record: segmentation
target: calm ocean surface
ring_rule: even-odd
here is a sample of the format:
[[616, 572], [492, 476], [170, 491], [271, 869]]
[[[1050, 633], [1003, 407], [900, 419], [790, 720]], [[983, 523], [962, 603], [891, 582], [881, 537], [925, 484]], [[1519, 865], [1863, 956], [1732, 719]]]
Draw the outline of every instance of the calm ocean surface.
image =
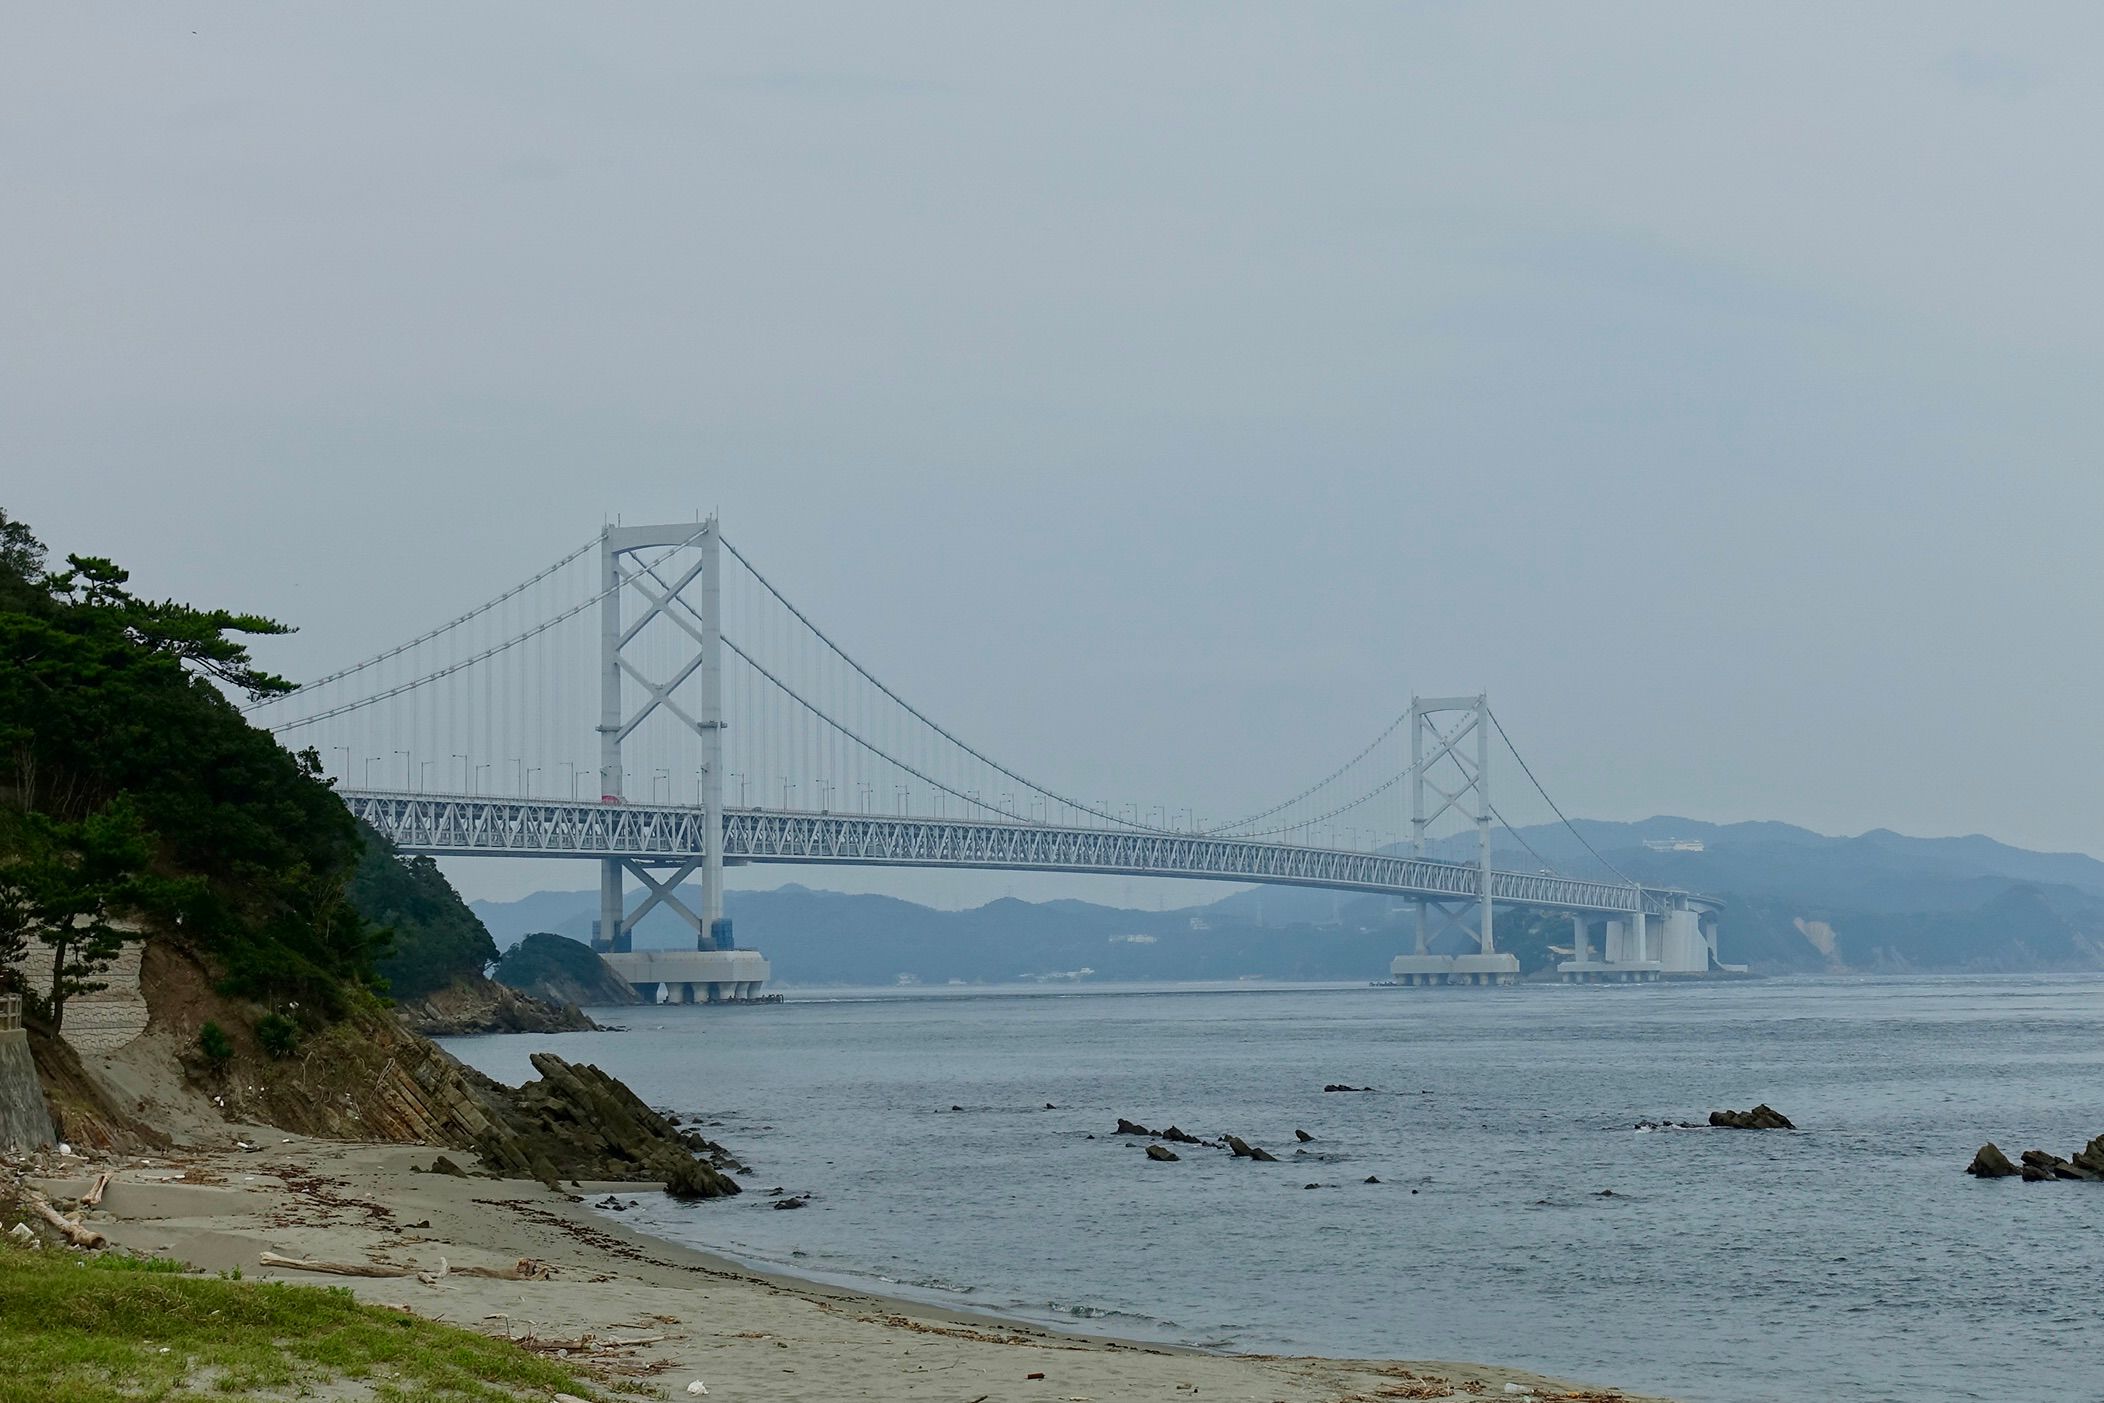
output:
[[[2104, 1129], [2104, 977], [1823, 979], [1625, 989], [1393, 990], [1362, 988], [808, 993], [776, 1007], [607, 1009], [629, 1032], [448, 1040], [455, 1054], [503, 1081], [525, 1081], [536, 1049], [602, 1065], [653, 1104], [692, 1114], [753, 1169], [741, 1181], [815, 1196], [802, 1212], [775, 1212], [762, 1194], [685, 1207], [646, 1193], [631, 1225], [768, 1267], [1076, 1328], [1249, 1350], [1476, 1360], [1528, 1367], [1709, 1403], [2104, 1398], [2104, 1185], [1975, 1182], [1959, 1171], [1982, 1140], [2067, 1153]], [[1180, 1164], [1153, 1163], [1110, 1131], [1118, 1115], [1211, 1137], [1233, 1131], [1287, 1161], [1261, 1165], [1191, 1146]], [[1764, 1100], [1795, 1119], [1801, 1132], [1634, 1131], [1639, 1119], [1694, 1120]], [[1326, 1081], [1375, 1086], [1370, 1094], [1322, 1093]], [[1317, 1138], [1296, 1155], [1296, 1126]]]

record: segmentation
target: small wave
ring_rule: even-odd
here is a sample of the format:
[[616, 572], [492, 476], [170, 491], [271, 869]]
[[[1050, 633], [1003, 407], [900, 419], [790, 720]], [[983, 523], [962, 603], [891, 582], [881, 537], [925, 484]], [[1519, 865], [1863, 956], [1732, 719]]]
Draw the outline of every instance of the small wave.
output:
[[1030, 1316], [1088, 1322], [1094, 1325], [1107, 1325], [1137, 1336], [1173, 1340], [1182, 1340], [1188, 1332], [1175, 1322], [1146, 1314], [1087, 1304], [1047, 1301], [1019, 1307], [1020, 1311]]
[[936, 1276], [898, 1277], [883, 1273], [865, 1273], [889, 1285], [956, 1295], [972, 1295], [979, 1289], [975, 1286], [951, 1282]]

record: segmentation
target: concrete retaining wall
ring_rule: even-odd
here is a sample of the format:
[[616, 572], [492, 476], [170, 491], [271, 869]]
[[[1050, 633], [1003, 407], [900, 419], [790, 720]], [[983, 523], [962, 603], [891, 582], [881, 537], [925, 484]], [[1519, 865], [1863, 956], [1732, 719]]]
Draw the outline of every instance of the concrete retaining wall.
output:
[[22, 1152], [53, 1143], [55, 1137], [31, 1055], [26, 1032], [17, 1027], [0, 1029], [0, 1152]]

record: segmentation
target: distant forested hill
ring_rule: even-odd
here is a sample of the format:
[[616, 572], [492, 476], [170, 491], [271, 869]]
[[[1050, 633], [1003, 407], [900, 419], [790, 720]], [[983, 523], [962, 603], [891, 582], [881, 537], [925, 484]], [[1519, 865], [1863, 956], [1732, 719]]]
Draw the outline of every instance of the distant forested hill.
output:
[[[1916, 839], [1882, 830], [1854, 837], [1831, 837], [1782, 823], [1712, 824], [1663, 816], [1634, 824], [1579, 821], [1576, 827], [1612, 866], [1647, 882], [1685, 887], [1723, 897], [1723, 957], [1770, 973], [1836, 971], [2040, 971], [2104, 968], [2104, 864], [2083, 854], [2030, 852], [1984, 838]], [[1385, 900], [1274, 886], [1237, 892], [1209, 905], [1164, 912], [1129, 910], [1082, 903], [999, 901], [968, 911], [939, 911], [887, 897], [842, 895], [790, 885], [774, 891], [730, 893], [729, 906], [741, 941], [768, 954], [780, 983], [885, 985], [903, 977], [927, 983], [1025, 980], [1380, 979], [1411, 938], [1411, 915]], [[588, 940], [597, 897], [587, 892], [539, 892], [516, 903], [474, 903], [500, 946], [538, 929]], [[1552, 962], [1548, 946], [1568, 942], [1568, 929], [1515, 912], [1500, 917], [1501, 942], [1533, 969]], [[1572, 874], [1606, 875], [1606, 869], [1568, 829], [1522, 829], [1527, 844]], [[643, 924], [642, 944], [678, 944], [683, 927], [661, 912]], [[1498, 863], [1525, 869], [1539, 864], [1516, 843], [1496, 849]], [[1644, 840], [1699, 839], [1703, 851], [1656, 851]], [[1441, 856], [1466, 857], [1460, 844]]]

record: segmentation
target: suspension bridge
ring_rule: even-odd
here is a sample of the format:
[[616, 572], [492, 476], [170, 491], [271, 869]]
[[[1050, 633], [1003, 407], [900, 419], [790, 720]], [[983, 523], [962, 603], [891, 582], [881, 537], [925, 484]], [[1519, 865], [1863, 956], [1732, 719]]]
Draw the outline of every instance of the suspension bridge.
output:
[[[1707, 972], [1716, 961], [1715, 903], [1681, 890], [1643, 886], [1594, 852], [1538, 783], [1483, 696], [1417, 698], [1368, 744], [1321, 779], [1237, 819], [1204, 822], [1190, 809], [1083, 799], [1031, 779], [973, 746], [887, 686], [763, 576], [710, 520], [672, 525], [613, 526], [524, 581], [444, 624], [247, 710], [291, 748], [313, 751], [353, 813], [405, 852], [447, 857], [573, 858], [597, 862], [600, 882], [593, 946], [645, 995], [714, 1002], [755, 998], [772, 973], [759, 952], [740, 948], [724, 909], [724, 869], [744, 864], [859, 865], [1168, 877], [1285, 885], [1381, 895], [1415, 912], [1414, 941], [1389, 970], [1398, 983], [1511, 983], [1519, 962], [1495, 946], [1498, 906], [1565, 912], [1572, 922], [1567, 979], [1640, 980]], [[1600, 871], [1566, 875], [1534, 852], [1491, 801], [1496, 751], [1506, 753]], [[691, 933], [678, 949], [636, 949], [636, 925], [662, 907]], [[1493, 828], [1509, 834], [1536, 864], [1523, 870], [1493, 865]]]

